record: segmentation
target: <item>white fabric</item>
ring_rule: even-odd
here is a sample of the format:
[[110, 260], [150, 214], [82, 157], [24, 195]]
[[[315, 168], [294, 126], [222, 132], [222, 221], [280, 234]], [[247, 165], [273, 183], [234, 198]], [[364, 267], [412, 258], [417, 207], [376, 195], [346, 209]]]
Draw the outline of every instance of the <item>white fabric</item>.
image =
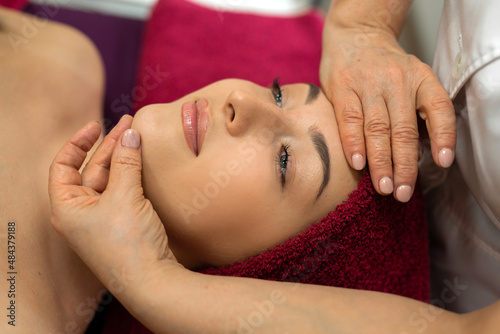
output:
[[[447, 0], [444, 7], [433, 66], [441, 81], [454, 101], [457, 118], [457, 139], [456, 162], [447, 172], [439, 171], [440, 176], [423, 166], [422, 173], [441, 183], [426, 193], [431, 246], [431, 277], [434, 303], [458, 312], [472, 311], [500, 299], [500, 18], [500, 0]], [[450, 289], [449, 282], [458, 282], [460, 288]], [[455, 292], [454, 298], [450, 298], [450, 290]]]
[[303, 13], [312, 7], [314, 0], [188, 0], [190, 1], [213, 9], [225, 11], [241, 12], [272, 15], [282, 15], [286, 16], [291, 15], [297, 15]]
[[[29, 0], [33, 3], [73, 9], [82, 10], [116, 16], [142, 20], [146, 20], [149, 17], [150, 9], [158, 0]], [[282, 16], [299, 15], [304, 13], [310, 9], [314, 3], [314, 0], [186, 0], [217, 10]]]
[[57, 8], [61, 7], [65, 8], [81, 10], [122, 17], [143, 20], [145, 20], [149, 17], [150, 9], [158, 0], [30, 0], [32, 3], [44, 5], [49, 5]]

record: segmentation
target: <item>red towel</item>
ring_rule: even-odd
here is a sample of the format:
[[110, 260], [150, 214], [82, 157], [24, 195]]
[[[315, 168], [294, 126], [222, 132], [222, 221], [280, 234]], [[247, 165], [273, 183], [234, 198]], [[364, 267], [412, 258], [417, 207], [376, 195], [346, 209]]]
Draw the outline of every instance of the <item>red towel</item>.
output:
[[0, 0], [0, 6], [2, 6], [15, 9], [21, 9], [25, 7], [28, 4], [29, 0]]
[[[227, 78], [238, 78], [248, 80], [267, 87], [278, 75], [282, 84], [301, 82], [307, 82], [319, 85], [318, 72], [321, 54], [321, 42], [323, 18], [316, 10], [294, 18], [255, 15], [212, 10], [183, 0], [159, 0], [146, 27], [138, 71], [137, 87], [131, 92], [137, 103], [135, 110], [149, 104], [171, 102], [216, 81]], [[151, 78], [156, 79], [153, 85]]]

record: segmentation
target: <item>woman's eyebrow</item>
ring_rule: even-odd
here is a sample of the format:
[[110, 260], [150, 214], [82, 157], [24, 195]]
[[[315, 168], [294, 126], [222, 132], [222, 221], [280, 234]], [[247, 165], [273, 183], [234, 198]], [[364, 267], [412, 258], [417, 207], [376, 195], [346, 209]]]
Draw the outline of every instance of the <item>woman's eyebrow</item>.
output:
[[309, 128], [308, 132], [315, 148], [321, 160], [323, 169], [323, 179], [316, 196], [315, 201], [319, 198], [329, 181], [330, 175], [330, 159], [329, 152], [324, 135], [319, 131], [315, 125], [313, 125]]
[[312, 102], [318, 97], [320, 90], [320, 88], [314, 84], [308, 83], [309, 87], [309, 91], [305, 102], [306, 105]]

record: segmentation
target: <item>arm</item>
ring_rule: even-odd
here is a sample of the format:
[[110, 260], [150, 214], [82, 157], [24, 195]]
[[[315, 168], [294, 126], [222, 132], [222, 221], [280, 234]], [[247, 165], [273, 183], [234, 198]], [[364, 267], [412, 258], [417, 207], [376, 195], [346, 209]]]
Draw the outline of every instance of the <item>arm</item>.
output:
[[[417, 301], [384, 293], [320, 286], [268, 281], [244, 278], [209, 276], [190, 272], [181, 268], [170, 268], [168, 263], [158, 263], [154, 271], [143, 279], [154, 284], [136, 284], [133, 288], [112, 292], [138, 320], [157, 333], [313, 333], [464, 333], [465, 324], [460, 316]], [[486, 315], [485, 318], [495, 322], [493, 315]], [[481, 326], [477, 326], [475, 333], [481, 333]]]
[[431, 140], [433, 159], [440, 167], [449, 167], [454, 159], [456, 135], [454, 110], [447, 93], [430, 67], [405, 52], [399, 45], [397, 40], [412, 1], [402, 0], [377, 0], [371, 1], [349, 0], [334, 0], [328, 13], [323, 35], [323, 50], [320, 71], [320, 78], [324, 90], [334, 106], [345, 155], [353, 168], [362, 169], [368, 163], [375, 189], [381, 194], [387, 195], [394, 191], [396, 199], [405, 202], [410, 198], [416, 181], [419, 150], [416, 110], [425, 123]]
[[[120, 137], [113, 150], [114, 140], [105, 139], [80, 175], [78, 171], [87, 153], [100, 135], [98, 123], [89, 123], [65, 145], [51, 165], [49, 187], [52, 211], [52, 224], [104, 284], [132, 314], [148, 327], [158, 333], [176, 332], [213, 333], [235, 332], [240, 333], [312, 332], [317, 333], [468, 333], [472, 327], [475, 333], [488, 333], [488, 329], [500, 327], [500, 304], [466, 316], [456, 315], [420, 302], [388, 294], [331, 287], [267, 281], [245, 278], [211, 276], [190, 272], [177, 263], [168, 247], [167, 238], [162, 224], [149, 202], [144, 198], [141, 183], [141, 157], [138, 133], [130, 130]], [[105, 190], [101, 193], [94, 190], [104, 186]], [[110, 165], [109, 182], [106, 172]]]
[[383, 31], [397, 38], [404, 24], [407, 14], [412, 2], [411, 0], [376, 0], [367, 2], [362, 0], [333, 0], [330, 8], [328, 12], [327, 24], [341, 28], [353, 28], [358, 29], [362, 27], [373, 28]]

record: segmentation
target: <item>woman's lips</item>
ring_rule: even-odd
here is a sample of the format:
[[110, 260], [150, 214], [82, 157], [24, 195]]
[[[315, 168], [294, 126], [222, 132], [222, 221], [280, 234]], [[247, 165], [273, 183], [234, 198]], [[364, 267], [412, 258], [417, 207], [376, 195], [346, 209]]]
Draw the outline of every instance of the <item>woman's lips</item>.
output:
[[209, 123], [208, 106], [208, 102], [204, 97], [194, 102], [186, 102], [181, 106], [182, 121], [185, 138], [189, 147], [195, 156], [199, 155]]
[[206, 134], [208, 129], [209, 123], [208, 101], [204, 98], [200, 98], [196, 103], [196, 107], [198, 112], [197, 127], [198, 125], [198, 155], [200, 151]]

